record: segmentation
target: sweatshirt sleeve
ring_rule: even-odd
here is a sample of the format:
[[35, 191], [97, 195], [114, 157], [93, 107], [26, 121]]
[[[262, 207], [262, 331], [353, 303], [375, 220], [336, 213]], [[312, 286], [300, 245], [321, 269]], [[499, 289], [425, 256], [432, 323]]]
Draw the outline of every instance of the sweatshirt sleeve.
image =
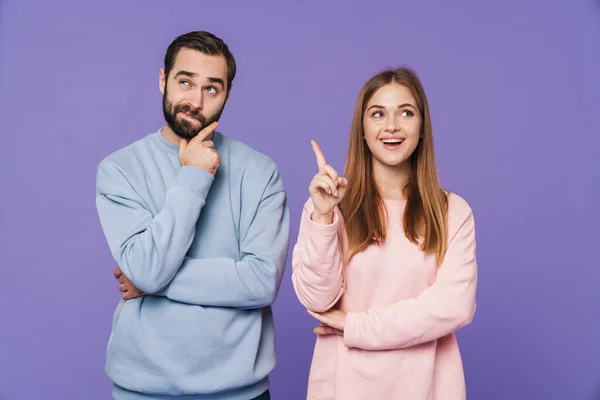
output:
[[470, 209], [450, 242], [444, 260], [439, 268], [435, 282], [421, 293], [418, 297], [398, 302], [387, 307], [374, 309], [364, 312], [349, 312], [345, 321], [344, 340], [345, 346], [369, 350], [379, 350], [400, 349], [438, 339], [456, 331], [472, 321], [476, 307], [476, 294], [477, 272], [475, 230], [473, 214]]
[[319, 224], [311, 220], [312, 206], [310, 198], [305, 205], [301, 216], [299, 233], [297, 242], [294, 248], [292, 264], [293, 269], [292, 276], [292, 281], [295, 292], [300, 302], [308, 309], [315, 312], [323, 312], [333, 307], [344, 293], [345, 287], [343, 276], [343, 267], [341, 245], [338, 232], [340, 221], [339, 210], [335, 210], [333, 223], [329, 225]]
[[182, 167], [174, 183], [167, 189], [164, 207], [154, 217], [116, 164], [105, 160], [98, 166], [96, 188], [96, 204], [101, 224], [113, 257], [124, 273], [137, 288], [147, 293], [155, 293], [164, 288], [174, 277], [182, 263], [195, 235], [195, 226], [214, 177], [202, 169], [189, 166]]
[[289, 213], [286, 195], [279, 174], [275, 171], [266, 186], [256, 208], [244, 212], [252, 215], [248, 226], [244, 228], [245, 233], [240, 239], [240, 252], [243, 258], [238, 261], [228, 258], [208, 258], [202, 259], [186, 258], [179, 270], [167, 287], [158, 294], [173, 300], [196, 305], [230, 307], [246, 309], [259, 308], [271, 305], [275, 301], [283, 276], [289, 244]]

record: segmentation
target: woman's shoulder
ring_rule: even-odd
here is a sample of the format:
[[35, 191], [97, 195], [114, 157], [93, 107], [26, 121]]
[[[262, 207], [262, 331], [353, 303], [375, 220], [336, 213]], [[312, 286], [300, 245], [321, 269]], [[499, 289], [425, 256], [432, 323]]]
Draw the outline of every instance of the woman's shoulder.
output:
[[473, 211], [470, 205], [466, 199], [457, 193], [445, 190], [448, 200], [448, 220], [451, 230], [452, 226], [461, 225], [468, 219], [473, 217]]
[[448, 209], [454, 212], [464, 213], [468, 213], [472, 212], [471, 206], [466, 199], [457, 193], [448, 190], [444, 190], [445, 193], [448, 199]]

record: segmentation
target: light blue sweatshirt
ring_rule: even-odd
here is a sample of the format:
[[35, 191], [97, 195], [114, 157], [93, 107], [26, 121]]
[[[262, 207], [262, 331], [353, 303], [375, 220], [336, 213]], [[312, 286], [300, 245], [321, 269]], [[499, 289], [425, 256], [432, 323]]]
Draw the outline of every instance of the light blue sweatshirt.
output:
[[120, 302], [115, 312], [107, 348], [106, 373], [113, 383], [114, 399], [168, 399], [172, 396], [183, 396], [187, 399], [250, 399], [266, 391], [269, 385], [268, 375], [276, 363], [273, 315], [271, 308], [280, 287], [289, 245], [289, 210], [282, 180], [273, 161], [243, 143], [215, 132], [213, 142], [222, 160], [215, 176], [195, 167], [179, 165], [178, 148], [165, 140], [159, 130], [106, 157], [98, 166], [96, 203], [101, 224], [114, 259], [134, 285], [149, 295]]

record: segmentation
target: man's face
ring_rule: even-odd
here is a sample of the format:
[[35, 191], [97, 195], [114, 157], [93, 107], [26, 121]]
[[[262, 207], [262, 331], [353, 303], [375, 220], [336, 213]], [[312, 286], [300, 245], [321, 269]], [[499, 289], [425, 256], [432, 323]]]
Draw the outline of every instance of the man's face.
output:
[[180, 137], [189, 140], [196, 136], [203, 128], [219, 120], [228, 96], [227, 79], [227, 67], [225, 58], [221, 55], [212, 56], [203, 54], [193, 49], [183, 48], [178, 52], [172, 69], [167, 77], [161, 68], [160, 83], [160, 88], [163, 95], [163, 113], [168, 126]]

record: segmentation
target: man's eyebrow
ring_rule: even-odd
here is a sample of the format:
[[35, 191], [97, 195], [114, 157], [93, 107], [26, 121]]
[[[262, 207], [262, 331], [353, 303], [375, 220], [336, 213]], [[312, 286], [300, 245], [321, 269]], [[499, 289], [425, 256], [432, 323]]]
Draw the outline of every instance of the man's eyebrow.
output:
[[185, 76], [192, 78], [199, 76], [197, 75], [199, 74], [183, 70], [181, 70], [176, 73], [175, 78], [182, 75]]
[[[186, 76], [191, 78], [195, 78], [199, 76], [197, 73], [181, 70], [176, 73], [174, 77], [176, 78], [180, 76]], [[213, 83], [220, 84], [224, 89], [225, 85], [224, 79], [217, 77], [208, 77], [207, 80], [211, 83]]]
[[210, 77], [208, 78], [207, 78], [209, 82], [213, 83], [217, 83], [221, 85], [224, 89], [225, 85], [224, 80], [222, 78], [214, 77]]

